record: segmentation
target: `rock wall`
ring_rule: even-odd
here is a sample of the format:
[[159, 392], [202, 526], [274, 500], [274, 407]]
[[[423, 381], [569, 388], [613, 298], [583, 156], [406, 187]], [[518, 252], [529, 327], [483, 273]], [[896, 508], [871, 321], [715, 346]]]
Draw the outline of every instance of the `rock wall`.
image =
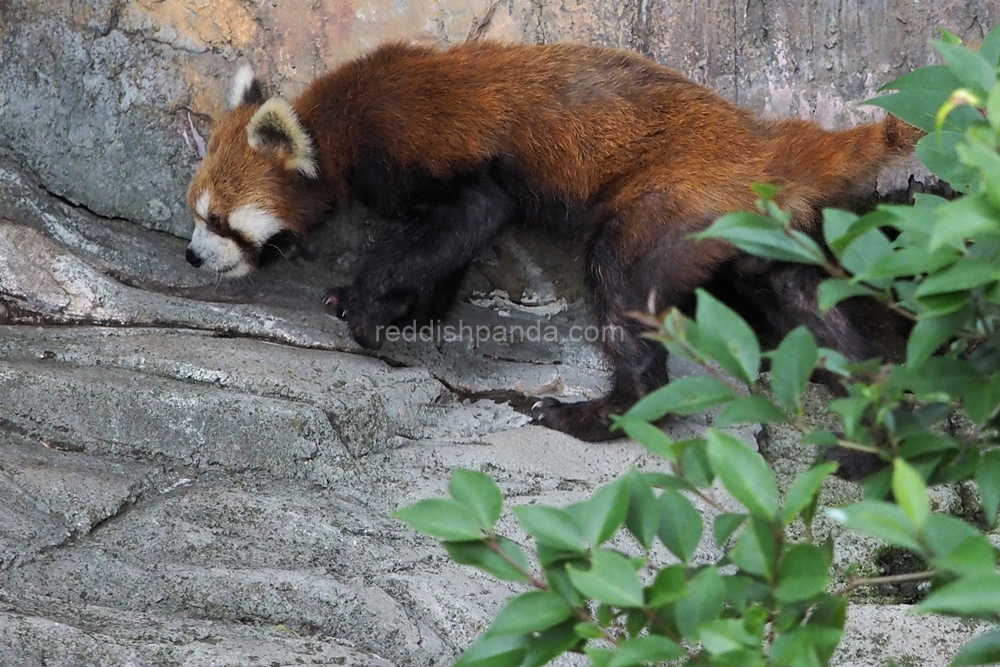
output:
[[[449, 44], [473, 37], [531, 41], [575, 40], [638, 49], [762, 113], [802, 115], [836, 125], [855, 122], [873, 111], [856, 106], [882, 83], [932, 58], [925, 41], [941, 26], [970, 39], [1000, 20], [997, 0], [942, 0], [933, 5], [904, 0], [805, 0], [795, 4], [758, 0], [598, 0], [582, 3], [509, 0], [0, 0], [0, 665], [75, 667], [116, 665], [201, 667], [294, 664], [421, 667], [451, 663], [487, 623], [514, 588], [447, 561], [439, 548], [388, 517], [393, 508], [443, 491], [454, 466], [482, 469], [499, 481], [509, 504], [574, 502], [630, 467], [657, 470], [666, 464], [631, 442], [588, 444], [532, 425], [517, 409], [543, 395], [592, 398], [607, 389], [606, 369], [596, 346], [564, 336], [573, 326], [592, 321], [583, 300], [578, 256], [531, 237], [504, 237], [476, 263], [454, 320], [486, 328], [544, 323], [560, 330], [558, 341], [388, 344], [375, 358], [360, 350], [319, 303], [325, 287], [345, 281], [355, 247], [364, 243], [374, 224], [357, 210], [252, 279], [220, 284], [187, 266], [182, 253], [192, 224], [182, 197], [197, 159], [197, 145], [223, 107], [230, 75], [248, 61], [281, 93], [291, 96], [316, 74], [391, 37]], [[978, 627], [908, 613], [909, 606], [853, 604], [836, 665], [944, 665]], [[762, 452], [785, 485], [815, 457], [796, 440], [773, 430], [760, 439]], [[837, 570], [869, 562], [877, 543], [822, 526], [835, 540]], [[824, 505], [857, 499], [860, 489], [835, 479], [824, 492]], [[701, 415], [671, 421], [671, 437], [690, 437], [711, 422]], [[962, 495], [946, 488], [935, 497], [935, 509], [964, 515]], [[706, 538], [696, 562], [718, 559], [717, 548]], [[762, 430], [748, 426], [735, 434], [752, 443]], [[673, 378], [694, 370], [671, 359]], [[524, 540], [505, 515], [502, 530]], [[708, 522], [716, 511], [698, 501]]]

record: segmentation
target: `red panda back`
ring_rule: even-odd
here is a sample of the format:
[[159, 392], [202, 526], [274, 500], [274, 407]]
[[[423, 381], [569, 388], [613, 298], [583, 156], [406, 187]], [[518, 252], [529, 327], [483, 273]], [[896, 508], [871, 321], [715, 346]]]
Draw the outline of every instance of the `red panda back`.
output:
[[404, 168], [419, 165], [440, 178], [466, 170], [497, 155], [510, 156], [536, 188], [582, 203], [652, 152], [679, 157], [697, 155], [712, 161], [744, 159], [758, 144], [747, 128], [746, 114], [717, 95], [674, 72], [634, 54], [578, 45], [521, 46], [475, 43], [442, 52], [399, 45], [385, 47], [326, 76], [311, 87], [295, 104], [307, 125], [338, 128], [329, 133], [341, 149], [330, 144], [325, 152], [336, 157], [329, 169], [342, 172], [354, 156], [342, 153], [372, 148], [384, 152]]

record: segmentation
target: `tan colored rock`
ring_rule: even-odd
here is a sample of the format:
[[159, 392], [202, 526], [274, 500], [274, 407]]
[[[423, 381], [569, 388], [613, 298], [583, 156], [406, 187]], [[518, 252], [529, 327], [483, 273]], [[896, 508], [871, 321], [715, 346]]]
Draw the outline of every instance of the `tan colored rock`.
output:
[[225, 46], [245, 48], [251, 45], [258, 33], [258, 27], [248, 8], [237, 0], [132, 0], [122, 10], [119, 22], [119, 29], [139, 31], [148, 34], [151, 38], [171, 45], [183, 50], [201, 52]]

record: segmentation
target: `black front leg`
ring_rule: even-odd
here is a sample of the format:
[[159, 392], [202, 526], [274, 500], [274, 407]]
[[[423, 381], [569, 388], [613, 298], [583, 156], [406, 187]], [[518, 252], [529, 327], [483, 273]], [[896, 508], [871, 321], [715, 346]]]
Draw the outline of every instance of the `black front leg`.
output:
[[401, 233], [380, 243], [363, 258], [350, 286], [331, 290], [325, 301], [349, 324], [352, 334], [359, 344], [370, 349], [378, 349], [384, 341], [386, 327], [408, 316], [440, 316], [449, 307], [465, 268], [473, 258], [515, 214], [515, 200], [488, 174], [477, 173], [457, 179], [448, 187], [441, 188], [435, 200], [429, 202], [422, 217], [408, 224]]

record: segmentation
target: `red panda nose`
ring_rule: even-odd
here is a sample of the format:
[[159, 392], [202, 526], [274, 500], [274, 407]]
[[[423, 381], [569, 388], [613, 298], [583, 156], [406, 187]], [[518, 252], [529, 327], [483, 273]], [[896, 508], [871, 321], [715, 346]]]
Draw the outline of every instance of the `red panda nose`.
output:
[[203, 262], [202, 258], [201, 258], [189, 247], [186, 251], [186, 259], [193, 267], [197, 268], [201, 266]]

